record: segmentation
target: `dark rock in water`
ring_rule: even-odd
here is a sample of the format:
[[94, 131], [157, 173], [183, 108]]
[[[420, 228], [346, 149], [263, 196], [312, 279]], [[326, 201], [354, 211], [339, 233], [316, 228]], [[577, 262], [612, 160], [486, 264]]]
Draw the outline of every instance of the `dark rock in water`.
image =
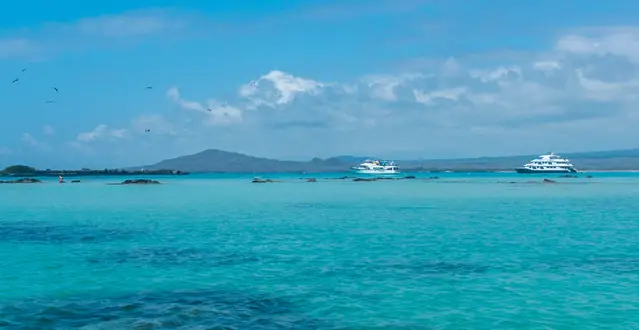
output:
[[559, 178], [578, 178], [578, 176], [574, 175], [563, 175], [559, 176]]
[[206, 290], [178, 291], [141, 291], [133, 294], [108, 295], [104, 293], [100, 295], [78, 295], [60, 298], [26, 299], [1, 305], [2, 323], [14, 325], [16, 329], [176, 329], [250, 329], [254, 330], [295, 329], [305, 330], [316, 329], [336, 329], [338, 325], [331, 322], [310, 317], [293, 302], [283, 297], [241, 290], [226, 290], [213, 288]]
[[556, 183], [556, 181], [548, 179], [544, 179], [543, 182], [544, 183]]
[[416, 177], [412, 175], [404, 177], [404, 179], [415, 179]]
[[352, 180], [355, 182], [367, 182], [376, 181], [379, 179], [375, 178], [356, 178]]
[[160, 184], [160, 182], [155, 180], [145, 179], [130, 179], [122, 182], [121, 185], [139, 185], [156, 184]]
[[79, 183], [82, 181], [78, 180], [72, 180], [71, 183]]
[[54, 225], [45, 222], [29, 221], [22, 221], [18, 223], [4, 222], [0, 221], [0, 241], [7, 242], [25, 244], [55, 244], [96, 243], [135, 239], [146, 233], [146, 232], [121, 228], [109, 228], [79, 225]]
[[268, 179], [264, 179], [254, 178], [252, 181], [252, 183], [268, 183], [277, 182], [274, 180]]
[[314, 178], [311, 178], [307, 179], [307, 182], [316, 182], [318, 181]]
[[42, 181], [32, 178], [22, 178], [20, 179], [14, 180], [0, 181], [0, 184], [12, 184], [31, 183], [41, 183]]

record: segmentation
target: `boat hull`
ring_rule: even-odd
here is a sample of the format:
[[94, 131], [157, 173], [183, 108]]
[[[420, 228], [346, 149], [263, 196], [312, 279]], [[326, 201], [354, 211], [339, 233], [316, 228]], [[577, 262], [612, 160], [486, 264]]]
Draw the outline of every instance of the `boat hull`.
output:
[[398, 174], [401, 172], [397, 171], [379, 170], [353, 170], [354, 173], [362, 174], [381, 175], [387, 175]]
[[563, 170], [535, 170], [527, 168], [515, 168], [516, 172], [520, 174], [559, 174], [574, 173], [578, 172], [575, 170], [567, 170], [569, 169]]

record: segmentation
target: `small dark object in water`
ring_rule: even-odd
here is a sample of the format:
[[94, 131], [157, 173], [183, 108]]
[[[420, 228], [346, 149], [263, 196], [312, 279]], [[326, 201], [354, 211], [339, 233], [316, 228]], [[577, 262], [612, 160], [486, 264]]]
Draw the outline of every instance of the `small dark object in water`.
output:
[[404, 177], [404, 179], [415, 179], [416, 177], [412, 175]]
[[146, 184], [160, 184], [160, 182], [158, 181], [147, 179], [130, 179], [122, 182], [121, 185], [141, 184], [145, 185]]
[[588, 176], [585, 177], [587, 178], [593, 178], [593, 176], [592, 175], [588, 175]]
[[356, 178], [352, 180], [355, 182], [367, 182], [376, 181], [379, 179], [375, 178]]
[[31, 183], [41, 183], [41, 181], [37, 179], [33, 178], [23, 178], [15, 180], [0, 181], [0, 184], [12, 184]]
[[435, 176], [431, 177], [427, 178], [430, 180], [440, 179], [438, 178], [440, 177]]
[[559, 176], [559, 178], [578, 178], [578, 176], [574, 175], [563, 175]]
[[307, 179], [307, 182], [316, 182], [318, 181], [314, 178], [311, 178]]
[[72, 180], [71, 183], [79, 183], [82, 181], [78, 180]]
[[544, 183], [556, 183], [556, 181], [548, 179], [544, 179], [543, 182]]
[[258, 178], [254, 178], [252, 181], [252, 183], [269, 183], [276, 182], [276, 181], [269, 179], [265, 179], [263, 180]]

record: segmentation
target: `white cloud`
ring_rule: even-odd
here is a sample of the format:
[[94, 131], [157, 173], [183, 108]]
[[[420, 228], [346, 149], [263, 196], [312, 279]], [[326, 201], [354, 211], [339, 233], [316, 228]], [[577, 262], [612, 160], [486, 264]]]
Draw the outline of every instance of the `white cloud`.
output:
[[[618, 29], [588, 31], [558, 38], [553, 48], [510, 57], [487, 55], [482, 63], [482, 56], [451, 58], [429, 64], [429, 68], [391, 74], [372, 74], [346, 81], [329, 83], [276, 70], [269, 72], [238, 88], [237, 98], [226, 103], [214, 99], [202, 102], [186, 99], [175, 86], [167, 91], [167, 97], [184, 111], [179, 114], [192, 120], [168, 120], [160, 115], [140, 118], [132, 126], [137, 130], [149, 126], [153, 131], [179, 132], [181, 144], [190, 138], [196, 146], [214, 147], [260, 154], [264, 150], [279, 150], [283, 153], [328, 156], [341, 153], [386, 154], [405, 152], [426, 157], [470, 156], [542, 152], [549, 149], [561, 151], [633, 147], [639, 136], [634, 124], [639, 117], [639, 52], [635, 52], [632, 41], [639, 37], [639, 29]], [[225, 126], [225, 130], [207, 130], [210, 125]]]
[[51, 135], [55, 134], [55, 129], [50, 125], [45, 125], [43, 128], [43, 134], [47, 135]]
[[118, 38], [132, 36], [143, 36], [167, 32], [178, 29], [184, 26], [185, 22], [170, 16], [168, 12], [153, 10], [155, 11], [139, 11], [127, 12], [117, 15], [107, 15], [96, 17], [81, 19], [67, 28], [77, 31], [80, 34], [89, 36], [108, 37]]
[[236, 124], [242, 122], [243, 118], [242, 111], [238, 108], [230, 105], [226, 103], [222, 103], [212, 99], [203, 104], [199, 102], [187, 100], [182, 98], [177, 87], [171, 87], [167, 92], [167, 97], [183, 109], [197, 112], [204, 116], [205, 123], [212, 126]]
[[17, 56], [30, 52], [35, 50], [35, 46], [30, 40], [23, 38], [6, 38], [4, 39], [0, 38], [0, 58], [5, 58]]
[[51, 147], [46, 143], [38, 140], [28, 133], [23, 133], [21, 139], [22, 142], [32, 148], [41, 150], [42, 151], [50, 151]]
[[100, 140], [119, 140], [125, 138], [127, 135], [127, 129], [118, 129], [112, 128], [104, 124], [100, 124], [95, 128], [91, 131], [78, 134], [76, 138], [77, 141], [86, 143], [95, 141]]
[[133, 38], [161, 36], [166, 40], [172, 35], [185, 33], [194, 30], [196, 26], [201, 26], [202, 22], [196, 17], [169, 10], [135, 10], [112, 15], [82, 18], [75, 21], [63, 22], [47, 22], [38, 27], [25, 28], [14, 31], [4, 31], [4, 36], [0, 36], [0, 58], [31, 56], [69, 50], [76, 50], [88, 47], [93, 47], [129, 41]]
[[134, 119], [131, 124], [132, 128], [135, 132], [142, 133], [147, 133], [146, 130], [150, 130], [150, 134], [154, 135], [158, 134], [163, 135], [168, 135], [173, 136], [178, 135], [178, 127], [173, 123], [168, 120], [163, 116], [159, 114], [149, 114], [145, 115], [142, 115]]
[[0, 146], [0, 155], [11, 155], [13, 152], [13, 150], [7, 147], [4, 147]]
[[240, 87], [238, 91], [240, 96], [251, 101], [250, 107], [255, 107], [263, 105], [274, 107], [292, 102], [299, 94], [318, 95], [326, 85], [326, 84], [308, 79], [300, 78], [278, 70], [274, 70], [262, 76], [258, 79]]

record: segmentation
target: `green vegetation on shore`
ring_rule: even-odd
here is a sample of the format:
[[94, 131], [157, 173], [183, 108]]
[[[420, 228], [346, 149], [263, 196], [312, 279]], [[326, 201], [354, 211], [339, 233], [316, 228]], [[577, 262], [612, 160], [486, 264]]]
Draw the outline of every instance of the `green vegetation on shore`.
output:
[[117, 176], [140, 175], [185, 175], [189, 173], [177, 170], [162, 169], [142, 170], [109, 169], [97, 170], [88, 169], [72, 170], [53, 170], [51, 169], [39, 170], [29, 166], [23, 165], [11, 165], [0, 171], [0, 176], [40, 177], [63, 176], [63, 177], [86, 176]]

